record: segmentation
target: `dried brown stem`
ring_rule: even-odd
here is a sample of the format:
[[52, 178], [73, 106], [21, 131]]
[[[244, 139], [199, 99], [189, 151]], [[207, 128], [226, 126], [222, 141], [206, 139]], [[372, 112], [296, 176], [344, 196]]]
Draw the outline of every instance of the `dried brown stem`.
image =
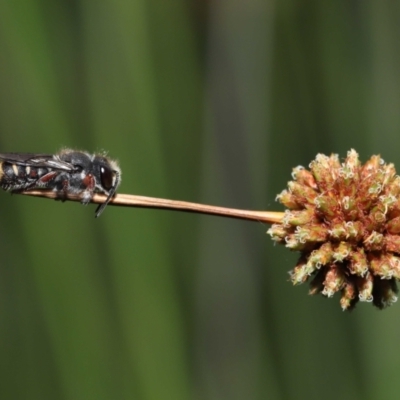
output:
[[[278, 223], [282, 222], [283, 212], [258, 211], [242, 210], [208, 205], [188, 202], [157, 198], [123, 194], [118, 194], [110, 201], [109, 205], [130, 207], [147, 208], [164, 209], [205, 214], [232, 218], [258, 221], [271, 224]], [[60, 199], [56, 192], [41, 190], [33, 190], [19, 193], [21, 194], [52, 199]], [[105, 201], [106, 197], [100, 194], [95, 194], [91, 203], [101, 204]], [[64, 200], [80, 201], [80, 196], [68, 195]]]

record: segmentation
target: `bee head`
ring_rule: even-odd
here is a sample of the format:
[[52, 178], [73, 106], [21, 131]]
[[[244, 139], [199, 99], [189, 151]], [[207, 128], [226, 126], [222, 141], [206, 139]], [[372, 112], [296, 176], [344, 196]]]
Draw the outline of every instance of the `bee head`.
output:
[[104, 210], [107, 205], [114, 195], [121, 181], [121, 173], [120, 169], [118, 165], [115, 161], [109, 159], [103, 156], [96, 155], [93, 159], [92, 163], [93, 173], [96, 179], [96, 185], [97, 191], [105, 193], [107, 197], [106, 201], [98, 206], [95, 213], [95, 217], [99, 217]]

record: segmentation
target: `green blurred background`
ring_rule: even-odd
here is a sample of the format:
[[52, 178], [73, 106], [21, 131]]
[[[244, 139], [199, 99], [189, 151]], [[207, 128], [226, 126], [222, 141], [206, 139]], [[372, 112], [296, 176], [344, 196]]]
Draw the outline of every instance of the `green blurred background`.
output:
[[[286, 186], [292, 167], [309, 163], [318, 152], [345, 154], [354, 147], [363, 161], [376, 152], [400, 167], [400, 3], [383, 1], [153, 0], [6, 0], [0, 3], [0, 152], [55, 152], [64, 146], [91, 151], [105, 150], [120, 161], [124, 176], [120, 192], [185, 200], [247, 209], [280, 210], [274, 196]], [[353, 313], [342, 313], [337, 298], [308, 297], [306, 286], [292, 288], [287, 273], [295, 263], [296, 255], [273, 245], [265, 233], [269, 226], [258, 223], [163, 211], [109, 207], [98, 221], [94, 217], [94, 207], [0, 193], [0, 399], [155, 399], [396, 399], [400, 391], [399, 366], [400, 309], [398, 305], [379, 313], [368, 304], [360, 304]]]

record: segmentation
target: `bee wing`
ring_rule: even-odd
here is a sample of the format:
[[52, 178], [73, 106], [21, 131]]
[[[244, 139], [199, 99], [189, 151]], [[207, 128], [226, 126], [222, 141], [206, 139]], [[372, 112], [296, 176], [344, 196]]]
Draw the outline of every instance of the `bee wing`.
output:
[[73, 171], [75, 167], [71, 164], [61, 160], [53, 155], [46, 154], [24, 153], [0, 153], [0, 160], [10, 163], [18, 165], [39, 167], [50, 168], [58, 170], [69, 171]]

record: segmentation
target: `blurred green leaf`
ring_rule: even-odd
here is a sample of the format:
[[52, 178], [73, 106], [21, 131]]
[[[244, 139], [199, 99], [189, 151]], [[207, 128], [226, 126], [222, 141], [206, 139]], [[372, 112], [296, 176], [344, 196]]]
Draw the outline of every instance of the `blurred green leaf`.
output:
[[[122, 192], [195, 201], [238, 208], [279, 210], [273, 198], [287, 185], [292, 167], [308, 164], [318, 152], [344, 154], [354, 146], [363, 160], [378, 152], [389, 162], [396, 163], [400, 118], [398, 28], [399, 7], [394, 3], [343, 1], [313, 2], [251, 0], [234, 2], [220, 1], [67, 1], [24, 0], [0, 2], [0, 152], [19, 151], [52, 153], [64, 146], [96, 152], [103, 149], [120, 162], [123, 173]], [[361, 305], [351, 314], [341, 314], [335, 300], [307, 297], [307, 287], [290, 287], [287, 274], [296, 261], [296, 255], [272, 245], [265, 234], [266, 225], [150, 210], [109, 207], [99, 220], [94, 220], [94, 207], [0, 194], [0, 250], [0, 397], [6, 399], [280, 399], [303, 398], [316, 399], [395, 398], [399, 388], [394, 375], [396, 370], [397, 306], [379, 313]]]

